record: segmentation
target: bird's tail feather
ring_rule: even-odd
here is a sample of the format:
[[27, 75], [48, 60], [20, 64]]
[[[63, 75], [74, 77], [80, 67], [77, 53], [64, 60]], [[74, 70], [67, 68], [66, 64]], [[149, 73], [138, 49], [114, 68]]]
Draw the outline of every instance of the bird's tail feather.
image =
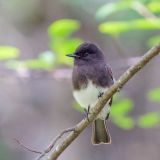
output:
[[96, 144], [95, 145], [103, 143], [105, 144], [109, 144], [111, 143], [111, 139], [106, 123], [106, 121], [101, 119], [96, 119], [93, 124], [92, 129], [92, 139], [91, 137], [92, 144]]

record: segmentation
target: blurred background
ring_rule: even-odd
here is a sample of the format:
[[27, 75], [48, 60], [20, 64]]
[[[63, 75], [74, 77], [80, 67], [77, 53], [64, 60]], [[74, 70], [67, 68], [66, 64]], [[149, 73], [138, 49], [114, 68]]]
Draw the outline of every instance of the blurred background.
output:
[[[100, 46], [105, 53], [107, 62], [112, 66], [116, 80], [129, 67], [135, 63], [149, 48], [160, 42], [160, 0], [154, 0], [82, 0], [0, 0], [0, 160], [23, 160], [34, 159], [37, 155], [27, 151], [17, 145], [13, 139], [16, 138], [26, 145], [37, 150], [43, 151], [54, 137], [58, 135], [61, 131], [78, 123], [85, 116], [76, 110], [82, 111], [73, 99], [72, 92], [71, 75], [73, 62], [64, 55], [73, 52], [78, 45], [85, 41], [93, 42]], [[160, 80], [159, 67], [160, 57], [156, 57], [122, 89], [122, 91], [115, 96], [109, 123], [109, 127], [112, 138], [112, 145], [107, 145], [93, 146], [90, 141], [91, 133], [91, 127], [89, 127], [73, 142], [59, 158], [61, 160], [67, 159], [74, 160], [88, 159], [97, 160], [102, 159], [117, 160], [160, 160], [160, 149]]]

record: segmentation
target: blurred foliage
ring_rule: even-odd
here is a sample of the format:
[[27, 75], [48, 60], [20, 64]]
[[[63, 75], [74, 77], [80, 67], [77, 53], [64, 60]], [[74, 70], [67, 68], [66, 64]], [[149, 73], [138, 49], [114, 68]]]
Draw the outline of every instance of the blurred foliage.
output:
[[150, 112], [152, 113], [148, 113], [143, 115], [139, 117], [138, 122], [139, 127], [144, 128], [150, 128], [155, 127], [159, 125], [160, 125], [160, 113]]
[[65, 19], [60, 19], [62, 20], [58, 20], [54, 22], [49, 26], [48, 31], [49, 34], [51, 38], [54, 38], [58, 37], [58, 38], [62, 37], [62, 38], [66, 37], [66, 38], [70, 36], [73, 32], [75, 32], [80, 28], [80, 24], [77, 20]]
[[119, 35], [119, 34], [124, 32], [129, 31], [130, 27], [131, 27], [129, 23], [128, 22], [124, 22], [120, 21], [122, 22], [106, 22], [99, 25], [99, 31], [103, 33], [107, 33], [113, 36]]
[[[129, 0], [123, 0], [119, 1], [106, 3], [95, 12], [95, 18], [100, 22], [98, 28], [100, 33], [107, 34], [113, 37], [117, 36], [121, 36], [122, 33], [126, 33], [130, 31], [137, 30], [151, 30], [155, 32], [160, 30], [160, 19], [157, 17], [160, 13], [160, 2], [157, 0], [143, 0], [139, 1]], [[12, 61], [7, 63], [7, 66], [12, 67], [12, 65], [14, 70], [18, 66], [24, 66], [30, 69], [51, 69], [58, 65], [72, 65], [72, 59], [66, 58], [66, 54], [74, 52], [78, 45], [79, 45], [84, 41], [73, 34], [79, 31], [81, 25], [80, 21], [73, 19], [58, 19], [48, 26], [48, 35], [50, 39], [49, 44], [49, 51], [43, 51], [45, 52], [49, 52], [54, 56], [50, 56], [52, 60], [49, 61], [44, 58], [39, 57], [35, 59], [31, 59], [24, 61]], [[150, 47], [156, 44], [160, 41], [160, 36], [154, 35], [149, 38], [146, 44]], [[122, 20], [116, 20], [113, 15], [117, 15], [121, 13], [121, 12], [125, 13]], [[128, 16], [132, 14], [132, 17]]]
[[50, 46], [51, 50], [55, 53], [56, 60], [56, 64], [66, 64], [70, 65], [72, 64], [72, 60], [66, 57], [65, 55], [69, 53], [73, 53], [77, 47], [78, 46], [82, 43], [82, 40], [79, 38], [71, 38], [72, 34], [80, 29], [80, 22], [76, 20], [70, 19], [61, 19], [54, 22], [50, 25], [48, 29], [48, 33], [50, 38]]
[[[142, 13], [137, 13], [138, 8], [139, 10], [140, 8], [141, 12], [144, 12], [148, 11], [146, 12], [160, 13], [160, 1], [158, 0], [157, 1], [151, 0], [147, 1], [143, 0], [122, 0], [118, 2], [111, 2], [104, 5], [98, 9], [95, 15], [95, 16], [97, 20], [102, 20], [100, 21], [104, 20], [110, 16], [114, 14], [119, 14], [119, 12], [125, 11], [126, 13], [130, 10], [132, 10], [136, 13], [134, 14], [140, 14]], [[145, 14], [147, 13], [143, 13]]]
[[117, 118], [113, 119], [113, 123], [119, 127], [123, 129], [128, 130], [133, 129], [135, 124], [134, 119], [130, 117], [125, 117], [121, 116], [123, 117], [115, 117]]
[[160, 88], [155, 88], [157, 89], [153, 89], [148, 92], [147, 96], [150, 101], [155, 102], [160, 102]]
[[[160, 20], [158, 16], [159, 13], [160, 15], [160, 1], [152, 0], [147, 1], [143, 0], [139, 1], [129, 0], [120, 0], [122, 1], [108, 3], [104, 5], [98, 9], [95, 15], [96, 19], [100, 21], [105, 21], [106, 18], [108, 22], [103, 22], [99, 24], [99, 30], [101, 33], [108, 34], [114, 37], [116, 36], [120, 36], [120, 34], [128, 32], [134, 30], [155, 30], [159, 31], [160, 27]], [[149, 47], [150, 47], [160, 42], [160, 40], [159, 36], [154, 36], [149, 39], [147, 43]], [[113, 15], [121, 13], [122, 12], [126, 13], [124, 14], [127, 16], [123, 18], [127, 20], [117, 20], [111, 21], [110, 19]], [[132, 10], [134, 12], [132, 19], [128, 16]], [[157, 14], [155, 16], [154, 12], [155, 13]]]
[[107, 22], [100, 24], [99, 28], [100, 32], [105, 33], [107, 33], [113, 36], [118, 35], [124, 32], [126, 32], [132, 30], [145, 30], [154, 29], [152, 30], [160, 29], [160, 20], [158, 19], [147, 19], [149, 20], [143, 19], [135, 19], [137, 20], [127, 21], [123, 21]]
[[[22, 66], [27, 68], [30, 69], [40, 69], [49, 70], [58, 65], [64, 64], [67, 65], [72, 65], [73, 63], [73, 61], [65, 56], [65, 55], [69, 53], [73, 53], [79, 44], [80, 45], [82, 42], [83, 41], [79, 38], [71, 38], [72, 34], [78, 30], [79, 30], [80, 26], [80, 22], [76, 20], [70, 19], [59, 19], [61, 20], [54, 21], [48, 28], [48, 34], [50, 38], [49, 46], [51, 50], [40, 53], [39, 57], [34, 59], [22, 60], [12, 60], [7, 62], [6, 65], [8, 68], [13, 69], [17, 69]], [[13, 58], [11, 55], [10, 56], [10, 58]]]
[[82, 113], [84, 113], [84, 109], [77, 103], [76, 102], [73, 104], [73, 108]]
[[[131, 99], [126, 97], [124, 98], [120, 96], [114, 96], [114, 103], [112, 104], [110, 117], [111, 117], [113, 123], [119, 127], [123, 129], [128, 130], [133, 128], [135, 124], [134, 119], [128, 114], [132, 111], [133, 107], [133, 103]], [[74, 103], [73, 107], [78, 111], [82, 113], [84, 113], [84, 109], [79, 105], [80, 104]]]
[[33, 59], [24, 61], [24, 63], [27, 68], [34, 69], [52, 69], [54, 65], [55, 61], [55, 57], [53, 53], [49, 51], [44, 51], [46, 52], [41, 53], [37, 59]]
[[150, 38], [147, 43], [149, 47], [155, 46], [154, 45], [159, 43], [160, 41], [160, 36], [154, 36]]
[[111, 2], [106, 4], [99, 8], [95, 15], [96, 19], [101, 20], [103, 20], [109, 16], [117, 12], [123, 11], [124, 10], [129, 9], [130, 5], [131, 7], [132, 1], [124, 0], [126, 1], [122, 0], [118, 2]]
[[15, 160], [16, 160], [16, 158], [12, 152], [7, 146], [7, 144], [5, 144], [5, 143], [1, 138], [0, 140], [0, 159], [3, 160], [12, 160], [10, 159]]
[[147, 4], [147, 8], [151, 11], [155, 13], [159, 13], [160, 11], [160, 1], [158, 0], [153, 0]]
[[130, 129], [134, 128], [135, 123], [133, 118], [130, 115], [130, 114], [133, 109], [134, 104], [132, 100], [128, 97], [125, 96], [125, 98], [121, 95], [117, 96], [114, 96], [114, 102], [111, 107], [111, 113], [110, 115], [113, 123], [119, 127], [123, 129], [129, 130]]
[[[155, 32], [160, 30], [160, 21], [159, 17], [160, 11], [160, 0], [143, 0], [139, 1], [135, 0], [120, 0], [122, 1], [109, 2], [98, 9], [95, 13], [95, 17], [99, 22], [98, 28], [100, 33], [107, 34], [113, 37], [135, 30], [151, 30]], [[79, 31], [81, 25], [80, 21], [73, 19], [58, 19], [49, 25], [48, 30], [48, 35], [50, 39], [49, 44], [49, 51], [43, 51], [46, 52], [50, 52], [54, 56], [50, 56], [53, 61], [49, 61], [44, 58], [39, 57], [34, 59], [30, 59], [25, 61], [18, 62], [20, 61], [14, 61], [9, 62], [9, 67], [14, 69], [18, 66], [22, 65], [23, 62], [23, 66], [25, 66], [30, 69], [51, 69], [58, 65], [71, 65], [73, 64], [71, 59], [65, 57], [65, 55], [69, 53], [73, 53], [79, 44], [80, 44], [84, 41], [74, 34]], [[7, 54], [1, 54], [0, 60], [9, 58], [16, 58], [18, 54], [16, 54], [18, 50], [12, 51], [9, 45], [7, 50], [2, 52], [7, 52]], [[150, 47], [156, 44], [160, 41], [160, 36], [155, 35], [151, 36], [146, 44]], [[114, 18], [123, 12], [123, 20]], [[0, 47], [0, 53], [2, 50]], [[12, 55], [6, 55], [10, 53]]]
[[[11, 46], [0, 46], [0, 60], [6, 60], [6, 66], [10, 69], [17, 69], [21, 68], [34, 69], [39, 69], [50, 70], [59, 65], [72, 65], [73, 63], [71, 59], [65, 57], [66, 54], [73, 53], [77, 47], [84, 41], [74, 34], [80, 30], [81, 24], [78, 20], [70, 19], [60, 19], [53, 22], [48, 28], [48, 35], [50, 39], [49, 44], [49, 50], [40, 53], [38, 57], [34, 59], [22, 60], [14, 59], [19, 57], [19, 49]], [[155, 32], [160, 30], [160, 20], [158, 16], [160, 13], [160, 0], [143, 0], [139, 1], [129, 0], [122, 0], [117, 2], [111, 2], [104, 5], [97, 10], [95, 17], [99, 22], [99, 28], [100, 33], [107, 34], [113, 37], [117, 36], [121, 36], [122, 33], [126, 33], [133, 30], [151, 30]], [[160, 117], [159, 113], [151, 112], [153, 113], [147, 113], [143, 115], [139, 115], [137, 119], [132, 118], [131, 113], [133, 109], [134, 105], [133, 101], [129, 97], [125, 97], [121, 96], [120, 97], [114, 96], [114, 102], [112, 106], [111, 115], [111, 119], [114, 124], [123, 129], [128, 130], [134, 128], [135, 124], [142, 128], [149, 128], [154, 127], [158, 125], [160, 121]], [[160, 102], [160, 87], [149, 91], [147, 95], [149, 101], [154, 102]], [[160, 42], [160, 36], [156, 34], [150, 37], [147, 43], [150, 47]], [[121, 12], [125, 13], [126, 17], [123, 16], [123, 20], [116, 20], [113, 15], [120, 14]], [[76, 103], [72, 107], [81, 112], [85, 111]], [[128, 16], [131, 11], [132, 11], [133, 16]]]
[[111, 116], [114, 117], [118, 117], [116, 116], [121, 117], [127, 115], [133, 108], [133, 104], [132, 100], [128, 98], [129, 99], [125, 98], [123, 98], [120, 100], [113, 101], [115, 102], [112, 104]]
[[[141, 115], [137, 118], [136, 119], [131, 116], [131, 113], [133, 109], [134, 105], [133, 101], [128, 97], [127, 96], [123, 97], [122, 94], [117, 96], [116, 94], [114, 97], [114, 101], [111, 107], [111, 109], [110, 118], [115, 125], [122, 129], [129, 130], [134, 128], [135, 126], [136, 125], [140, 127], [141, 128], [150, 128], [155, 127], [159, 125], [160, 125], [160, 113], [153, 112], [144, 114], [145, 115]], [[78, 111], [82, 113], [84, 113], [84, 109], [79, 105], [80, 104], [74, 103], [73, 108], [74, 108]]]
[[11, 60], [7, 62], [6, 63], [6, 67], [10, 69], [26, 68], [33, 69], [43, 69], [48, 70], [52, 69], [55, 63], [55, 58], [54, 54], [50, 51], [46, 51], [42, 53], [41, 53], [37, 59], [30, 59], [21, 61], [17, 60]]
[[17, 47], [7, 46], [0, 46], [0, 60], [6, 60], [16, 58], [19, 56], [19, 49], [15, 48]]

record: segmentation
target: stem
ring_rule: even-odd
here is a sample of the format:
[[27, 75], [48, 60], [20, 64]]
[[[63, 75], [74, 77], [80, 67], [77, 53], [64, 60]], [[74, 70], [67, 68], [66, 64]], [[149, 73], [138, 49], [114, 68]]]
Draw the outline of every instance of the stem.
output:
[[119, 90], [119, 88], [123, 87], [132, 77], [148, 63], [153, 57], [157, 56], [160, 52], [160, 45], [157, 45], [151, 49], [143, 56], [140, 59], [136, 64], [132, 66], [113, 84], [101, 98], [92, 110], [88, 117], [90, 121], [87, 120], [87, 118], [84, 119], [75, 126], [75, 130], [71, 132], [70, 133], [62, 142], [57, 145], [56, 149], [52, 152], [50, 157], [49, 160], [56, 160], [67, 147], [72, 143], [87, 126], [94, 121], [94, 120], [100, 112], [110, 98], [111, 97]]

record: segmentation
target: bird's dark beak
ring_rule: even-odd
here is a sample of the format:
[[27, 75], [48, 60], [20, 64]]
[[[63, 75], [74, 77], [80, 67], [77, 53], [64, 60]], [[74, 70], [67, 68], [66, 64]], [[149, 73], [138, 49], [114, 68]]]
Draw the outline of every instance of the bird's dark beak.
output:
[[75, 58], [79, 58], [81, 57], [75, 54], [68, 54], [66, 56]]

